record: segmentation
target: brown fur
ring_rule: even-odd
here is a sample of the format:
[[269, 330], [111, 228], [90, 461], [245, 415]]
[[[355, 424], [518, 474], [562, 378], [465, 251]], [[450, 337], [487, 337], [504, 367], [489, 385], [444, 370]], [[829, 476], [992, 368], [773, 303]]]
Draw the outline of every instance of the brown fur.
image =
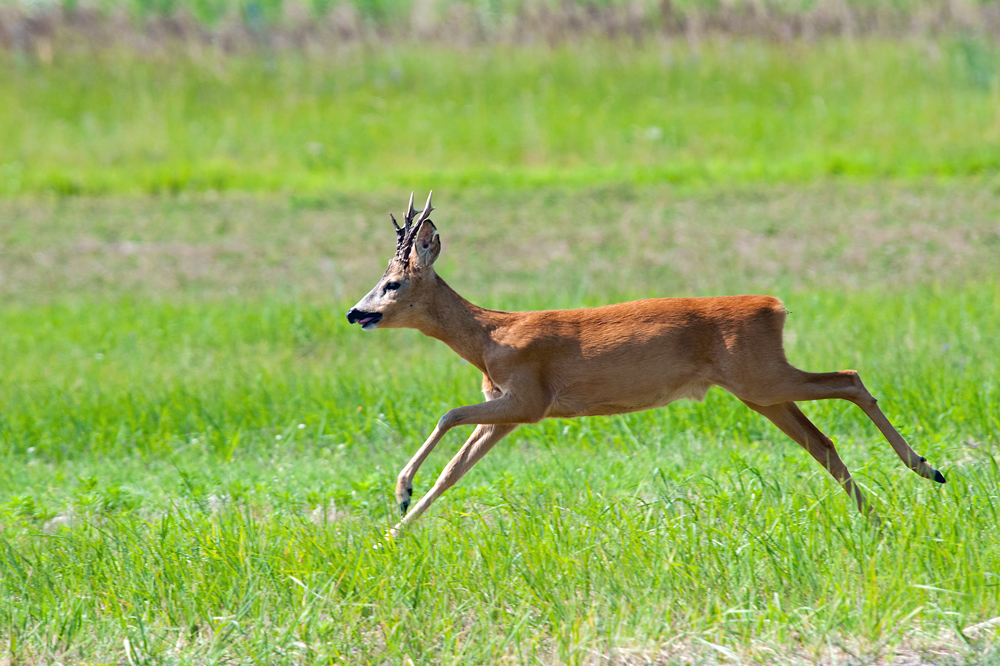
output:
[[[416, 230], [415, 251], [406, 261], [396, 256], [375, 288], [347, 315], [352, 322], [369, 313], [382, 315], [377, 327], [410, 327], [442, 341], [482, 372], [486, 402], [449, 410], [440, 420], [438, 426], [399, 475], [396, 494], [405, 517], [390, 534], [411, 523], [504, 436], [523, 423], [534, 423], [544, 418], [618, 414], [660, 407], [682, 398], [701, 400], [712, 385], [724, 388], [770, 420], [817, 459], [850, 494], [862, 512], [873, 513], [830, 440], [793, 404], [797, 401], [838, 398], [854, 402], [870, 417], [906, 465], [922, 476], [944, 482], [944, 477], [915, 453], [884, 416], [854, 370], [809, 374], [790, 365], [784, 355], [782, 335], [786, 312], [780, 300], [769, 296], [649, 299], [594, 308], [508, 313], [480, 308], [462, 298], [434, 273], [432, 265], [442, 247], [436, 229], [428, 220]], [[453, 427], [471, 424], [478, 426], [426, 496], [407, 514], [415, 472], [443, 435]]]

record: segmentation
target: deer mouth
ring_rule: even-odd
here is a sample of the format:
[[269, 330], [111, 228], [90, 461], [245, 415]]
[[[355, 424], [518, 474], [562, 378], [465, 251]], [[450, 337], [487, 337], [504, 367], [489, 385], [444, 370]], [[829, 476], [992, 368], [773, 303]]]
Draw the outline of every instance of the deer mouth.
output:
[[364, 331], [370, 331], [376, 329], [383, 316], [382, 313], [369, 312], [352, 309], [347, 313], [347, 317], [350, 324], [358, 323]]

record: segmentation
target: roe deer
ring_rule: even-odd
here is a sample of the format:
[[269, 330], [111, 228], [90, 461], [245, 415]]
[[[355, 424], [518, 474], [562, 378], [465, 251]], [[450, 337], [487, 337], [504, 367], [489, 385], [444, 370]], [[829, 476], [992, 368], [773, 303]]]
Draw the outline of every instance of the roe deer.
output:
[[[836, 479], [862, 512], [878, 520], [832, 443], [798, 408], [794, 402], [839, 398], [855, 403], [871, 419], [906, 466], [923, 477], [944, 483], [945, 477], [916, 453], [890, 423], [854, 370], [814, 373], [799, 370], [787, 362], [781, 337], [787, 311], [776, 297], [751, 295], [702, 298], [658, 298], [585, 309], [520, 312], [495, 311], [477, 307], [452, 290], [432, 269], [441, 249], [441, 238], [428, 216], [432, 210], [430, 194], [422, 211], [414, 211], [412, 194], [402, 228], [390, 214], [397, 233], [397, 250], [378, 284], [346, 314], [349, 322], [369, 332], [378, 328], [413, 328], [440, 340], [483, 373], [482, 388], [486, 402], [450, 409], [399, 475], [395, 492], [403, 518], [388, 534], [395, 537], [453, 485], [501, 439], [521, 424], [535, 423], [545, 418], [618, 414], [660, 407], [683, 397], [701, 401], [711, 386], [720, 386], [763, 415], [806, 450]], [[478, 426], [438, 478], [432, 489], [409, 511], [413, 477], [430, 452], [452, 427], [473, 424]]]

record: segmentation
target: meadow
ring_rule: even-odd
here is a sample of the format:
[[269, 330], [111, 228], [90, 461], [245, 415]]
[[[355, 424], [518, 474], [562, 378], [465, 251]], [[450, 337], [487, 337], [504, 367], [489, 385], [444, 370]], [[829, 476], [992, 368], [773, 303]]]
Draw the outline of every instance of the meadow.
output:
[[[22, 664], [926, 664], [963, 666], [996, 664], [1000, 587], [1000, 393], [995, 342], [1000, 325], [1000, 251], [996, 51], [983, 40], [955, 35], [936, 40], [704, 41], [582, 42], [554, 47], [358, 45], [333, 53], [97, 52], [87, 60], [56, 50], [51, 61], [0, 52], [0, 469], [0, 664]], [[875, 529], [805, 451], [718, 388], [703, 402], [617, 417], [546, 421], [511, 434], [394, 545], [381, 538], [396, 518], [395, 475], [447, 408], [480, 400], [480, 377], [446, 347], [413, 331], [360, 332], [343, 315], [378, 279], [395, 246], [388, 215], [432, 186], [444, 248], [436, 268], [456, 290], [481, 306], [508, 309], [580, 307], [639, 297], [772, 293], [790, 308], [785, 347], [793, 364], [814, 371], [856, 368], [895, 425], [949, 480], [941, 487], [908, 472], [860, 411], [848, 404], [808, 403], [803, 409], [834, 442], [885, 522]], [[469, 429], [444, 440], [416, 478], [415, 493], [425, 492]]]
[[316, 57], [305, 55], [230, 57], [210, 49], [146, 57], [114, 52], [58, 57], [49, 65], [0, 52], [0, 195], [154, 193], [231, 190], [315, 194], [330, 190], [369, 191], [424, 183], [456, 187], [590, 186], [617, 183], [671, 183], [684, 187], [761, 183], [807, 183], [823, 178], [931, 178], [997, 174], [1000, 134], [995, 111], [1000, 100], [1000, 51], [986, 39], [959, 37], [933, 41], [830, 40], [776, 44], [751, 40], [710, 41], [695, 49], [679, 39], [633, 45], [597, 40], [557, 47], [486, 46], [457, 51], [449, 47], [387, 43], [353, 47]]
[[[859, 411], [846, 404], [807, 404], [807, 412], [833, 439], [887, 522], [880, 532], [856, 515], [843, 493], [801, 449], [728, 395], [715, 389], [703, 405], [684, 402], [651, 413], [526, 425], [500, 445], [394, 547], [373, 549], [396, 514], [391, 490], [398, 470], [447, 407], [479, 400], [477, 374], [443, 346], [410, 330], [361, 334], [342, 314], [377, 278], [394, 245], [385, 211], [400, 209], [398, 195], [340, 195], [303, 202], [280, 196], [15, 200], [2, 202], [5, 304], [2, 321], [0, 618], [11, 663], [406, 663], [827, 663], [921, 655], [931, 663], [992, 663], [992, 630], [960, 631], [1000, 614], [997, 471], [998, 393], [995, 345], [1000, 300], [996, 188], [984, 183], [767, 187], [679, 195], [668, 187], [439, 193], [436, 220], [446, 242], [439, 270], [462, 294], [485, 306], [516, 309], [589, 305], [630, 297], [763, 291], [782, 296], [790, 308], [788, 354], [809, 370], [858, 368], [894, 423], [949, 479], [939, 488], [907, 471]], [[464, 433], [448, 437], [417, 478], [417, 493], [426, 490]]]

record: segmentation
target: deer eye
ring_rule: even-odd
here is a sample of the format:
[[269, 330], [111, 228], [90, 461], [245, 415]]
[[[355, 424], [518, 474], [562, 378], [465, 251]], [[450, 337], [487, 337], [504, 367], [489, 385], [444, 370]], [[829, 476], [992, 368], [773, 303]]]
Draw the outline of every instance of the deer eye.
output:
[[390, 282], [385, 284], [384, 291], [397, 290], [401, 287], [400, 282]]

